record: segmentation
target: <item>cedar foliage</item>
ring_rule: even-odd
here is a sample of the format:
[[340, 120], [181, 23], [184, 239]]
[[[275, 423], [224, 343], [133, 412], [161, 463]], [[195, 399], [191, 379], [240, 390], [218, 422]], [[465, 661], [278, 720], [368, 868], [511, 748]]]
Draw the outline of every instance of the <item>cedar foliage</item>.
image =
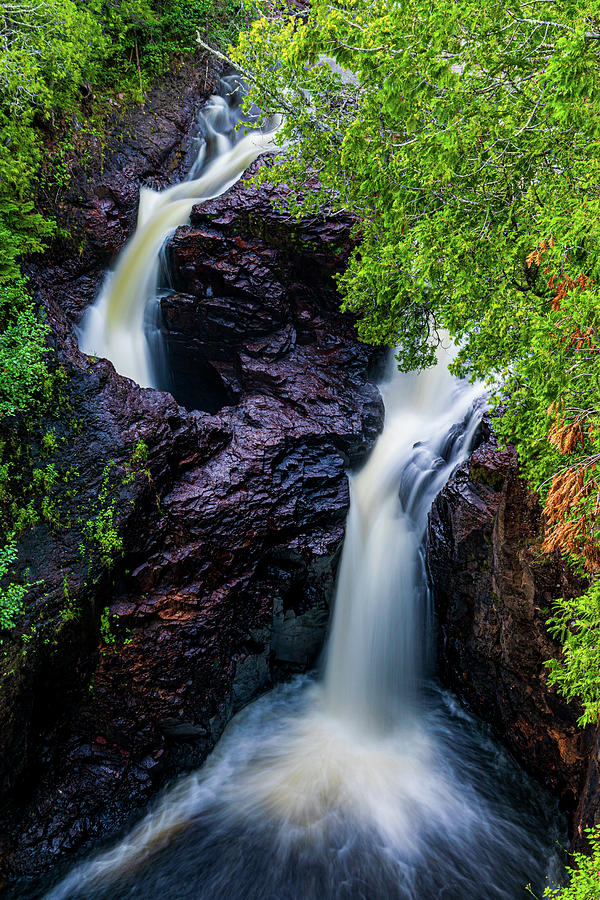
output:
[[[436, 0], [316, 0], [300, 15], [283, 11], [275, 21], [265, 0], [264, 14], [242, 38], [233, 55], [253, 83], [250, 100], [268, 112], [285, 114], [286, 160], [261, 171], [259, 179], [287, 185], [295, 192], [295, 214], [348, 211], [359, 216], [358, 245], [340, 282], [345, 308], [358, 314], [361, 339], [397, 347], [398, 365], [405, 370], [432, 364], [440, 329], [447, 330], [460, 347], [455, 374], [485, 381], [496, 410], [495, 431], [518, 449], [522, 473], [542, 498], [547, 524], [543, 550], [560, 552], [589, 579], [589, 589], [581, 598], [555, 600], [548, 628], [563, 643], [562, 659], [548, 661], [548, 677], [568, 699], [581, 702], [581, 725], [600, 723], [600, 124], [600, 0], [461, 0], [452, 4]], [[600, 847], [596, 833], [591, 857], [579, 856], [570, 888], [546, 890], [546, 897], [598, 898]], [[306, 173], [318, 173], [319, 187], [315, 191]]]

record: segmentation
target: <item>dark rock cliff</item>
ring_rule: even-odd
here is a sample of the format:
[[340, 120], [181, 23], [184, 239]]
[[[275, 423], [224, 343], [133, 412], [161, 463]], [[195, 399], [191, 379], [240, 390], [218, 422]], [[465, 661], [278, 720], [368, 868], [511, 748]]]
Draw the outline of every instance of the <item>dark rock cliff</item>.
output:
[[582, 791], [581, 791], [575, 812], [574, 821], [574, 838], [573, 843], [576, 850], [589, 850], [589, 845], [586, 833], [586, 829], [600, 825], [600, 734], [597, 730], [594, 744], [589, 759]]
[[580, 712], [575, 704], [566, 704], [549, 684], [543, 662], [561, 652], [546, 631], [545, 623], [552, 600], [559, 596], [576, 596], [584, 587], [580, 579], [567, 569], [559, 557], [541, 554], [543, 523], [540, 505], [519, 476], [517, 456], [513, 449], [500, 450], [488, 422], [484, 419], [480, 441], [469, 462], [459, 468], [435, 501], [430, 518], [428, 557], [438, 621], [438, 652], [440, 677], [482, 718], [490, 723], [523, 765], [561, 798], [562, 806], [576, 829], [575, 805], [584, 784], [593, 735], [575, 724]]
[[[139, 183], [150, 181], [156, 186], [181, 177], [194, 133], [194, 113], [205, 85], [188, 71], [187, 78], [173, 77], [131, 120], [100, 175], [76, 177], [61, 213], [85, 238], [77, 255], [69, 244], [59, 245], [30, 269], [38, 297], [46, 307], [59, 359], [68, 373], [68, 405], [60, 424], [61, 463], [76, 468], [77, 493], [63, 489], [60, 528], [41, 523], [28, 536], [21, 550], [33, 581], [25, 627], [7, 643], [0, 700], [0, 869], [6, 882], [40, 876], [50, 867], [120, 830], [167, 778], [202, 761], [234, 712], [283, 674], [313, 665], [322, 644], [349, 498], [345, 469], [362, 459], [382, 424], [382, 405], [370, 376], [377, 355], [356, 341], [351, 318], [340, 314], [332, 278], [350, 247], [350, 221], [293, 223], [272, 208], [269, 193], [239, 185], [224, 198], [195, 210], [191, 225], [178, 231], [169, 249], [176, 291], [162, 301], [174, 395], [137, 387], [105, 361], [92, 362], [78, 352], [73, 328], [98, 289], [105, 269], [132, 229]], [[124, 552], [109, 569], [82, 545], [86, 518], [105, 513], [122, 537]]]

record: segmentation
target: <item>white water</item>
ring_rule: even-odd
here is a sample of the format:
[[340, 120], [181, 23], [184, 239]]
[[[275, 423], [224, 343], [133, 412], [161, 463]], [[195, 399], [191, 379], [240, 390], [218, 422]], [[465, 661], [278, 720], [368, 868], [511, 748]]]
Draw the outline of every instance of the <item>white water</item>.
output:
[[[440, 364], [423, 374], [394, 375], [382, 389], [386, 410], [385, 428], [361, 473], [351, 479], [351, 504], [339, 578], [325, 680], [326, 703], [332, 713], [381, 731], [414, 713], [415, 690], [429, 653], [426, 644], [430, 636], [423, 630], [428, 609], [426, 580], [421, 552], [430, 505], [452, 470], [465, 457], [478, 417], [469, 415], [480, 388], [459, 386], [447, 371], [448, 353], [440, 348]], [[444, 447], [453, 426], [469, 418], [452, 447]]]
[[245, 132], [234, 129], [239, 120], [239, 82], [233, 77], [222, 79], [221, 88], [224, 96], [214, 95], [203, 111], [201, 126], [205, 138], [190, 174], [191, 178], [160, 193], [145, 187], [141, 189], [136, 230], [119, 257], [114, 270], [108, 277], [95, 304], [89, 308], [81, 324], [79, 346], [84, 353], [109, 359], [119, 373], [132, 379], [143, 387], [159, 387], [156, 361], [157, 347], [151, 354], [146, 329], [146, 309], [157, 293], [161, 247], [173, 230], [187, 222], [193, 206], [219, 196], [237, 182], [248, 167], [260, 154], [277, 150], [276, 127]]
[[119, 845], [77, 868], [49, 894], [47, 900], [70, 898], [172, 900], [317, 900], [333, 898], [420, 900], [514, 900], [526, 897], [524, 884], [531, 880], [539, 893], [557, 865], [551, 842], [561, 831], [554, 807], [453, 699], [426, 678], [431, 628], [422, 544], [431, 502], [455, 466], [465, 457], [478, 419], [472, 408], [478, 390], [457, 383], [448, 375], [444, 351], [437, 367], [417, 375], [393, 375], [383, 389], [386, 408], [385, 428], [362, 471], [351, 478], [351, 505], [340, 569], [324, 680], [319, 684], [305, 678], [271, 692], [236, 716], [204, 767], [176, 783], [146, 817]]

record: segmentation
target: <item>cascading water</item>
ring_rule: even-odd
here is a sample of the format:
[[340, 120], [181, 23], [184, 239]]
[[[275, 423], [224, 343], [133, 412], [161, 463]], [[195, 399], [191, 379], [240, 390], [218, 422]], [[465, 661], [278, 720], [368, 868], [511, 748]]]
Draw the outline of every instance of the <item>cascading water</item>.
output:
[[[381, 730], [414, 712], [415, 691], [427, 656], [427, 633], [422, 629], [428, 606], [422, 548], [430, 505], [454, 467], [463, 459], [478, 420], [471, 410], [480, 388], [459, 388], [442, 363], [426, 375], [393, 378], [382, 388], [386, 409], [386, 426], [362, 472], [351, 480], [351, 504], [339, 578], [325, 680], [325, 697], [330, 711]], [[465, 426], [449, 444], [447, 438], [455, 424], [465, 421]]]
[[423, 544], [430, 503], [456, 465], [465, 458], [478, 420], [472, 408], [478, 392], [449, 376], [443, 351], [438, 366], [422, 374], [399, 375], [396, 371], [382, 390], [386, 407], [385, 428], [362, 471], [351, 478], [351, 505], [339, 574], [325, 676], [321, 684], [305, 677], [279, 688], [246, 708], [231, 722], [208, 762], [197, 772], [178, 781], [121, 844], [77, 868], [47, 896], [47, 900], [73, 898], [163, 900], [311, 900], [337, 898], [420, 900], [515, 900], [526, 897], [525, 884], [530, 881], [539, 892], [560, 868], [552, 843], [562, 832], [553, 802], [525, 777], [509, 756], [423, 670], [430, 630]]
[[[214, 95], [202, 112], [201, 130], [204, 138], [188, 180], [161, 192], [141, 188], [136, 231], [120, 255], [114, 271], [110, 273], [96, 302], [86, 313], [81, 325], [79, 344], [83, 352], [109, 359], [119, 373], [131, 378], [143, 387], [165, 388], [160, 375], [160, 341], [156, 331], [156, 323], [148, 322], [147, 307], [157, 295], [160, 266], [160, 250], [170, 233], [187, 222], [194, 205], [221, 195], [235, 183], [259, 155], [277, 149], [276, 138], [277, 122], [260, 130], [235, 129], [240, 122], [242, 90], [241, 83], [235, 75], [221, 80], [222, 95]], [[154, 325], [151, 353], [147, 332]]]

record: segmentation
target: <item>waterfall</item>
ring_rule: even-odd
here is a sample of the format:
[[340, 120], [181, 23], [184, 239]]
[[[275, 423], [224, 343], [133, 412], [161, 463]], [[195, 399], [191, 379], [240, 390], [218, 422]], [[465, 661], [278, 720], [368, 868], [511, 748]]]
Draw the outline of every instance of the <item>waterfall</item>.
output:
[[[478, 418], [473, 411], [473, 403], [481, 389], [457, 384], [447, 371], [448, 352], [440, 348], [438, 365], [425, 372], [391, 376], [382, 387], [386, 413], [385, 428], [363, 469], [351, 479], [351, 504], [337, 586], [325, 681], [325, 699], [332, 714], [342, 715], [379, 729], [394, 725], [403, 716], [414, 713], [416, 690], [428, 652], [428, 590], [422, 550], [430, 505], [454, 467], [465, 458]], [[457, 423], [465, 425], [454, 434]]]
[[202, 112], [200, 126], [204, 138], [188, 179], [159, 193], [147, 188], [141, 188], [136, 230], [118, 258], [114, 271], [110, 273], [96, 302], [87, 310], [80, 327], [79, 346], [84, 353], [109, 359], [120, 374], [129, 377], [143, 387], [164, 388], [160, 381], [160, 339], [154, 334], [151, 353], [148, 338], [147, 309], [150, 301], [157, 296], [161, 248], [172, 231], [188, 221], [192, 208], [199, 203], [218, 197], [238, 181], [249, 165], [263, 153], [278, 150], [276, 140], [277, 121], [261, 130], [236, 128], [240, 120], [241, 83], [235, 75], [221, 80], [221, 95], [214, 95]]
[[430, 504], [453, 470], [467, 455], [478, 420], [474, 405], [480, 390], [455, 381], [447, 372], [448, 352], [440, 347], [437, 366], [419, 374], [399, 375], [392, 363], [383, 391], [386, 413], [384, 429], [362, 470], [351, 477], [351, 503], [340, 567], [324, 678], [319, 682], [305, 676], [276, 689], [237, 714], [202, 769], [176, 782], [135, 829], [114, 847], [77, 867], [47, 895], [47, 899], [132, 900], [342, 900], [434, 900], [526, 900], [525, 884], [530, 881], [540, 894], [559, 869], [553, 843], [563, 828], [552, 801], [521, 772], [514, 762], [430, 675], [431, 620], [423, 547]]

